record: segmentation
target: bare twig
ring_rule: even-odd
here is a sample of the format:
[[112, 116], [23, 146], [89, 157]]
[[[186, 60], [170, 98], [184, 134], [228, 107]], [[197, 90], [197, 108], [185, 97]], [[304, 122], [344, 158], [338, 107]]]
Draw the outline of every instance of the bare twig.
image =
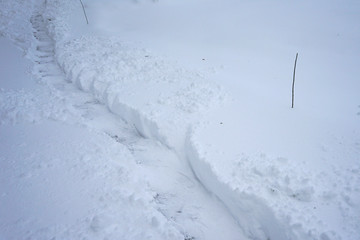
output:
[[295, 74], [297, 61], [298, 55], [298, 53], [296, 53], [296, 56], [294, 66], [293, 78], [292, 87], [292, 109], [294, 106], [294, 94], [295, 78]]
[[87, 24], [89, 24], [88, 20], [84, 6], [82, 0], [80, 0], [80, 2], [82, 6], [83, 12], [86, 19]]

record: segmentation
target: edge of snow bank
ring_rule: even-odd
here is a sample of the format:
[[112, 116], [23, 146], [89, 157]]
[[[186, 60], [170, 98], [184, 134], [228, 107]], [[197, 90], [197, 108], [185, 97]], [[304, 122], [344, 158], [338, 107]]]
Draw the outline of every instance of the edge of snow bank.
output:
[[[140, 135], [157, 140], [168, 147], [178, 150], [183, 148], [187, 127], [210, 107], [220, 105], [226, 98], [226, 94], [222, 88], [202, 75], [202, 73], [187, 70], [180, 67], [169, 60], [157, 56], [148, 51], [124, 42], [119, 38], [98, 36], [93, 34], [91, 26], [78, 25], [77, 19], [80, 12], [78, 2], [68, 0], [64, 1], [54, 0], [46, 2], [43, 14], [46, 21], [48, 34], [55, 42], [55, 57], [56, 61], [65, 74], [68, 81], [74, 83], [82, 90], [90, 93], [99, 101], [104, 104], [114, 113], [129, 123], [135, 126]], [[78, 29], [83, 29], [84, 33], [78, 33]]]
[[220, 87], [204, 78], [198, 73], [188, 71], [170, 63], [163, 59], [152, 55], [145, 50], [135, 48], [122, 43], [118, 38], [90, 37], [85, 36], [65, 42], [56, 43], [55, 59], [65, 74], [68, 81], [76, 85], [82, 90], [90, 93], [100, 102], [104, 104], [113, 112], [129, 123], [133, 124], [142, 137], [155, 139], [170, 148], [179, 149], [183, 147], [187, 127], [210, 107], [221, 104], [226, 95]]
[[[223, 202], [238, 223], [243, 228], [244, 232], [255, 239], [274, 239], [281, 240], [298, 239], [293, 232], [290, 232], [291, 228], [282, 223], [277, 219], [272, 211], [263, 200], [253, 195], [250, 195], [237, 189], [232, 189], [230, 185], [221, 180], [209, 163], [204, 158], [200, 145], [195, 142], [192, 137], [192, 129], [188, 133], [186, 140], [186, 155], [190, 165], [194, 173], [199, 180], [209, 192], [214, 194], [219, 199]], [[303, 235], [300, 239], [306, 239]]]

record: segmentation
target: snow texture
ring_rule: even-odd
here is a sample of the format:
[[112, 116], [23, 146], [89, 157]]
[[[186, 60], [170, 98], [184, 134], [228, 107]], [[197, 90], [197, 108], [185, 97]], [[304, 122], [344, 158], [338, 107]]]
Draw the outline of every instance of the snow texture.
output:
[[[350, 240], [360, 238], [360, 188], [359, 109], [353, 106], [356, 96], [354, 88], [359, 86], [351, 74], [356, 72], [350, 63], [344, 68], [350, 71], [343, 86], [336, 72], [315, 84], [304, 83], [314, 88], [300, 107], [293, 110], [284, 107], [274, 87], [263, 79], [275, 79], [282, 75], [269, 70], [272, 65], [263, 69], [269, 76], [264, 77], [257, 69], [239, 84], [234, 79], [239, 70], [234, 70], [232, 53], [228, 55], [229, 70], [217, 66], [203, 71], [199, 64], [193, 68], [143, 48], [141, 43], [128, 41], [116, 34], [104, 34], [108, 23], [101, 11], [109, 11], [109, 15], [120, 19], [115, 12], [123, 6], [130, 11], [153, 9], [155, 3], [166, 13], [153, 21], [168, 17], [167, 10], [175, 14], [174, 7], [194, 6], [187, 2], [181, 4], [153, 1], [126, 1], [119, 3], [109, 0], [100, 5], [94, 1], [85, 2], [85, 8], [99, 21], [92, 26], [85, 25], [79, 2], [70, 0], [22, 1], [2, 0], [0, 11], [0, 34], [14, 43], [32, 63], [31, 74], [15, 75], [16, 70], [9, 69], [0, 76], [5, 79], [0, 86], [0, 179], [2, 191], [0, 201], [0, 239], [220, 239], [287, 239]], [[227, 43], [249, 57], [241, 59], [242, 66], [257, 68], [247, 62], [257, 61], [262, 67], [279, 46], [268, 31], [263, 34], [273, 41], [268, 49], [251, 27], [244, 30], [256, 43], [244, 41], [238, 46], [233, 38]], [[349, 37], [339, 43], [334, 40], [320, 47], [319, 53], [326, 53], [322, 60], [329, 64], [328, 56], [341, 56], [347, 60], [358, 60], [357, 49], [353, 43], [360, 35], [350, 27], [346, 27], [343, 34]], [[18, 62], [23, 70], [30, 65], [8, 45], [9, 61]], [[288, 36], [289, 42], [304, 49], [310, 57], [317, 44], [304, 44], [304, 39], [297, 42]], [[211, 13], [223, 6], [233, 18], [231, 7], [214, 0], [206, 9]], [[271, 14], [295, 6], [276, 2], [278, 7], [270, 6]], [[294, 49], [283, 42], [284, 46], [276, 58], [284, 66], [281, 57]], [[235, 4], [255, 12], [259, 2]], [[325, 101], [321, 97], [335, 104], [321, 108], [310, 103]], [[330, 82], [322, 96], [313, 93], [325, 82]], [[204, 3], [200, 1], [190, 16], [195, 21], [197, 11]], [[304, 63], [303, 67], [316, 73], [314, 77], [303, 74], [311, 79], [321, 75]], [[343, 89], [336, 101], [331, 96], [339, 87]], [[354, 17], [359, 9], [350, 12], [346, 5], [342, 10]], [[305, 12], [309, 2], [295, 4]], [[331, 12], [338, 4], [334, 0], [327, 8]], [[203, 45], [210, 50], [217, 38]], [[261, 1], [261, 12], [266, 12], [268, 4]], [[260, 83], [253, 82], [255, 76], [263, 76]], [[147, 25], [140, 21], [124, 26]], [[184, 34], [191, 35], [198, 22]], [[348, 25], [342, 18], [337, 27]], [[328, 54], [329, 46], [335, 49], [334, 55]], [[205, 28], [209, 37], [214, 29]], [[7, 47], [7, 40], [1, 39], [1, 44]], [[211, 74], [214, 70], [223, 72], [218, 75]], [[325, 34], [318, 34], [318, 39], [324, 39]], [[240, 69], [248, 74], [252, 69]], [[252, 53], [247, 49], [260, 48]], [[254, 21], [255, 26], [266, 27]], [[107, 26], [114, 31], [117, 27]]]

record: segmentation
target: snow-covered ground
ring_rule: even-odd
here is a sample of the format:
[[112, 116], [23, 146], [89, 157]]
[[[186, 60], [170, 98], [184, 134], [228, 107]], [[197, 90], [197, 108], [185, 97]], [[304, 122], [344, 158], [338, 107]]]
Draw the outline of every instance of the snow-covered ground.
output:
[[[221, 0], [175, 1], [171, 0], [147, 1], [83, 0], [89, 23], [85, 21], [80, 0], [2, 0], [0, 8], [0, 89], [0, 239], [272, 239], [338, 239], [351, 240], [360, 238], [360, 88], [358, 64], [360, 60], [360, 4], [356, 1], [249, 1]], [[291, 109], [291, 85], [294, 60], [297, 51], [299, 55], [295, 86], [295, 108]]]

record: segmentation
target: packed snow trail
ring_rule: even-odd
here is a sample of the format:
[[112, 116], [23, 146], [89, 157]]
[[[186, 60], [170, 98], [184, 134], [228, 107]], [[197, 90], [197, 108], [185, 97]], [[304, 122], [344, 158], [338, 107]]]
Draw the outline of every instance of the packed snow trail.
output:
[[52, 76], [56, 77], [63, 76], [62, 72], [57, 66], [56, 62], [54, 58], [54, 46], [53, 42], [50, 38], [46, 32], [46, 24], [44, 19], [40, 13], [35, 13], [30, 20], [32, 25], [34, 29], [35, 48], [34, 55], [35, 66], [34, 67], [34, 71], [38, 73], [38, 79], [44, 80]]
[[[44, 193], [36, 196], [40, 203], [49, 200], [44, 198], [59, 198], [53, 203], [47, 204], [44, 212], [32, 213], [31, 218], [15, 214], [21, 220], [16, 223], [11, 219], [3, 223], [8, 226], [2, 229], [2, 235], [7, 239], [46, 238], [76, 239], [84, 237], [89, 239], [108, 238], [140, 239], [152, 237], [159, 239], [247, 239], [231, 216], [219, 201], [209, 195], [197, 181], [187, 163], [171, 150], [157, 141], [143, 138], [137, 129], [125, 123], [109, 112], [95, 99], [89, 94], [78, 91], [75, 86], [66, 82], [63, 74], [54, 58], [54, 43], [47, 33], [47, 22], [52, 20], [43, 17], [42, 13], [43, 5], [38, 5], [30, 20], [33, 27], [34, 41], [28, 55], [34, 62], [34, 74], [43, 86], [39, 85], [43, 91], [49, 91], [49, 95], [38, 92], [39, 99], [34, 106], [40, 108], [48, 100], [51, 108], [33, 112], [28, 104], [9, 110], [15, 112], [22, 112], [26, 114], [17, 114], [13, 122], [18, 122], [21, 136], [18, 140], [8, 141], [9, 146], [16, 145], [20, 146], [22, 141], [38, 142], [20, 150], [19, 154], [27, 154], [31, 151], [41, 152], [41, 148], [52, 148], [52, 144], [59, 144], [59, 151], [70, 152], [62, 157], [57, 152], [45, 151], [42, 157], [35, 155], [26, 159], [33, 163], [27, 168], [26, 179], [21, 178], [17, 182], [28, 194], [29, 206], [22, 206], [32, 208], [29, 194], [45, 187]], [[126, 171], [131, 179], [129, 187], [117, 182], [116, 172], [118, 168], [121, 172]], [[22, 122], [27, 119], [27, 114], [37, 122], [45, 122], [31, 130]], [[134, 168], [138, 175], [134, 175], [132, 168], [121, 163], [119, 168], [114, 160], [120, 157], [135, 161], [126, 163]], [[95, 146], [99, 154], [86, 152], [86, 144]], [[9, 197], [20, 198], [24, 197], [15, 189], [9, 193]], [[76, 211], [69, 212], [72, 206], [82, 202], [83, 206]], [[9, 131], [2, 131], [5, 137], [15, 133], [12, 127]], [[49, 154], [54, 154], [55, 159], [48, 162], [36, 162], [50, 158]], [[12, 96], [17, 101], [21, 96], [26, 99], [26, 95], [20, 93]], [[33, 139], [41, 129], [48, 134], [38, 134], [40, 141]], [[57, 191], [56, 186], [63, 183], [64, 190]], [[11, 114], [8, 111], [4, 116], [4, 123]], [[80, 143], [73, 154], [70, 145], [76, 146]], [[131, 219], [144, 218], [142, 222], [135, 222]], [[101, 162], [94, 160], [96, 156], [104, 161], [101, 167]], [[139, 174], [145, 179], [136, 183]], [[57, 211], [64, 211], [65, 217], [55, 217], [62, 213]], [[9, 159], [16, 159], [19, 157], [8, 154]], [[53, 102], [52, 96], [59, 98], [59, 102]], [[48, 185], [40, 186], [43, 178]], [[121, 199], [119, 203], [113, 202], [112, 198]], [[71, 194], [70, 201], [65, 200], [67, 194]], [[39, 163], [39, 170], [31, 169]], [[61, 180], [62, 177], [69, 178], [70, 182]], [[103, 185], [108, 181], [115, 181], [107, 186]], [[55, 123], [47, 123], [48, 119], [55, 120]], [[25, 179], [31, 183], [28, 187], [24, 182]], [[130, 228], [141, 228], [135, 232]], [[124, 219], [119, 215], [125, 215], [128, 219]], [[4, 176], [13, 174], [7, 171]], [[67, 136], [73, 140], [66, 141]], [[64, 161], [57, 160], [56, 155]], [[3, 104], [11, 104], [6, 100]], [[123, 148], [128, 148], [128, 154]], [[81, 184], [90, 184], [92, 187]], [[135, 210], [134, 205], [140, 210]], [[19, 116], [25, 115], [24, 119]], [[32, 117], [37, 114], [41, 116]]]

